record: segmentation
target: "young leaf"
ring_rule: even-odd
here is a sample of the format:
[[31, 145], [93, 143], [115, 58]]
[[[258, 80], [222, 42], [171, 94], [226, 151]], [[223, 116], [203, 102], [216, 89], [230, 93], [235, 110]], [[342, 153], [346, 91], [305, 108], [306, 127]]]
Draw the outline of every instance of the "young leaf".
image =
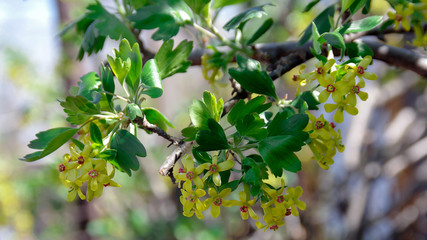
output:
[[141, 77], [142, 85], [145, 89], [143, 93], [153, 98], [157, 98], [161, 96], [163, 93], [162, 79], [161, 79], [159, 71], [155, 59], [151, 59], [145, 63], [142, 73]]
[[195, 148], [192, 149], [192, 154], [194, 158], [195, 158], [197, 162], [201, 164], [206, 163], [212, 163], [212, 159], [210, 155], [206, 152], [202, 151], [199, 151]]
[[191, 21], [191, 15], [188, 7], [183, 1], [179, 0], [158, 0], [152, 4], [138, 9], [136, 13], [130, 16], [128, 19], [135, 23], [134, 27], [138, 29], [152, 29], [159, 28], [152, 36], [152, 40], [168, 40], [174, 36], [178, 33], [180, 27]]
[[104, 91], [111, 93], [112, 94], [106, 94], [106, 97], [110, 105], [112, 100], [114, 92], [115, 92], [115, 86], [114, 79], [113, 75], [109, 66], [107, 66], [101, 65], [101, 67], [100, 71], [102, 87]]
[[368, 0], [356, 0], [358, 1], [354, 1], [352, 5], [349, 8], [349, 12], [350, 10], [351, 15], [354, 15], [358, 10], [364, 6], [367, 1]]
[[326, 41], [327, 43], [336, 48], [341, 49], [341, 53], [343, 57], [343, 55], [345, 50], [345, 43], [343, 38], [341, 34], [336, 32], [330, 32], [323, 34], [322, 38], [323, 37]]
[[266, 15], [266, 13], [263, 8], [268, 5], [273, 6], [275, 6], [271, 4], [262, 4], [264, 5], [257, 6], [249, 9], [239, 14], [226, 23], [223, 28], [228, 31], [232, 29], [236, 29], [241, 27], [242, 26], [248, 21], [251, 19], [256, 18], [260, 18], [265, 15]]
[[266, 32], [270, 29], [273, 24], [273, 20], [274, 19], [270, 18], [266, 20], [257, 30], [246, 42], [247, 45], [249, 45], [253, 43], [258, 39]]
[[301, 163], [294, 153], [300, 150], [303, 143], [301, 142], [293, 136], [289, 135], [282, 135], [276, 136], [268, 137], [259, 143], [259, 151], [264, 160], [267, 164], [270, 169], [275, 176], [281, 176], [284, 169], [291, 172], [297, 172], [301, 170]]
[[94, 92], [98, 92], [100, 91], [101, 83], [97, 73], [93, 72], [91, 72], [81, 77], [81, 81], [78, 83], [79, 87], [78, 95], [82, 96], [89, 100], [89, 101], [94, 102], [93, 95]]
[[[261, 186], [262, 184], [262, 179], [267, 179], [268, 177], [267, 168], [261, 156], [257, 155], [251, 155], [242, 160], [242, 169], [245, 173], [242, 181], [253, 186]], [[255, 195], [257, 194], [252, 194]]]
[[90, 131], [90, 136], [92, 140], [94, 143], [103, 144], [102, 139], [103, 139], [102, 134], [100, 130], [96, 124], [92, 122], [89, 129]]
[[203, 9], [210, 1], [211, 0], [184, 0], [185, 3], [192, 9], [195, 14], [200, 14], [200, 13]]
[[210, 151], [226, 149], [231, 148], [228, 144], [226, 136], [223, 129], [214, 119], [210, 118], [209, 120], [208, 118], [208, 130], [201, 130], [197, 133], [196, 137], [196, 141], [199, 145], [196, 149], [199, 151]]
[[120, 168], [130, 176], [131, 176], [131, 170], [139, 170], [139, 164], [137, 156], [144, 157], [146, 156], [146, 151], [144, 147], [140, 141], [133, 135], [125, 129], [122, 129], [112, 136], [111, 143], [111, 148], [117, 151], [116, 161]]
[[[320, 102], [316, 99], [311, 91], [306, 91], [304, 92], [298, 96], [293, 100], [291, 105], [296, 108], [299, 109], [300, 112], [304, 112], [306, 110], [316, 110], [320, 109], [316, 106], [320, 104]], [[303, 106], [305, 102], [307, 107], [305, 110], [303, 107]]]
[[222, 98], [217, 101], [214, 95], [206, 91], [203, 96], [203, 101], [198, 100], [194, 100], [190, 108], [190, 117], [192, 122], [197, 128], [202, 129], [208, 129], [208, 121], [210, 118], [219, 121], [220, 117], [222, 113], [224, 104]]
[[184, 141], [192, 141], [196, 139], [196, 135], [198, 131], [199, 131], [197, 127], [191, 126], [188, 127], [183, 129], [182, 128], [181, 134], [182, 132], [183, 137], [185, 137]]
[[342, 0], [341, 9], [341, 14], [346, 11], [346, 10], [350, 8], [350, 6], [356, 1], [354, 0]]
[[[60, 133], [53, 138], [46, 144], [40, 144], [42, 141], [38, 141], [38, 146], [45, 145], [44, 150], [42, 151], [38, 151], [31, 154], [29, 154], [25, 156], [21, 160], [30, 162], [38, 160], [50, 154], [55, 151], [60, 147], [70, 140], [79, 130], [80, 129], [68, 128], [67, 130]], [[48, 135], [43, 135], [44, 139], [43, 141], [46, 141], [46, 136]], [[49, 135], [49, 139], [51, 137], [52, 131]]]
[[79, 149], [82, 151], [84, 150], [85, 145], [80, 141], [76, 139], [72, 138], [71, 139], [71, 140], [78, 148]]
[[187, 60], [192, 50], [193, 44], [191, 41], [189, 42], [186, 40], [182, 41], [173, 51], [174, 42], [172, 38], [171, 40], [165, 41], [157, 53], [154, 59], [156, 60], [157, 65], [161, 78], [164, 79], [177, 73], [181, 73], [186, 72], [187, 68], [191, 65], [191, 61]]
[[279, 112], [270, 123], [267, 128], [268, 132], [269, 132], [269, 136], [288, 135], [292, 135], [298, 139], [301, 142], [305, 141], [308, 137], [307, 133], [302, 131], [307, 125], [309, 120], [307, 114], [296, 114], [289, 117], [287, 112]]
[[65, 101], [60, 102], [60, 105], [64, 108], [64, 112], [68, 114], [67, 121], [74, 125], [79, 125], [83, 123], [89, 119], [93, 116], [93, 115], [101, 113], [98, 107], [92, 103], [90, 102], [85, 98], [81, 96], [75, 96], [77, 97], [69, 96], [65, 99]]
[[371, 48], [366, 44], [362, 42], [358, 41], [356, 41], [346, 44], [347, 54], [349, 58], [364, 57], [368, 55], [371, 56], [373, 56], [373, 52]]
[[236, 81], [240, 83], [243, 88], [250, 92], [255, 93], [263, 94], [272, 97], [276, 99], [278, 98], [275, 91], [275, 87], [272, 80], [266, 71], [262, 70], [260, 63], [258, 61], [245, 57], [241, 55], [237, 55], [237, 62], [240, 68], [230, 68], [229, 73]]
[[363, 19], [354, 21], [346, 25], [341, 27], [341, 28], [346, 31], [344, 32], [345, 34], [350, 33], [354, 33], [368, 31], [376, 27], [382, 23], [382, 16], [370, 16]]
[[272, 104], [270, 103], [264, 104], [264, 103], [266, 99], [264, 96], [256, 96], [258, 97], [251, 99], [246, 105], [243, 99], [238, 101], [229, 113], [227, 117], [227, 121], [231, 124], [234, 125], [236, 124], [238, 120], [242, 119], [247, 115], [255, 112], [259, 114], [265, 111], [269, 108], [270, 108]]
[[157, 126], [162, 129], [162, 130], [167, 131], [167, 127], [175, 128], [173, 124], [161, 113], [156, 109], [154, 108], [146, 107], [148, 108], [143, 108], [142, 111], [144, 114], [148, 122]]
[[142, 117], [143, 115], [141, 109], [138, 105], [134, 103], [131, 103], [127, 105], [127, 107], [129, 114], [130, 120], [132, 120], [133, 121], [137, 116]]

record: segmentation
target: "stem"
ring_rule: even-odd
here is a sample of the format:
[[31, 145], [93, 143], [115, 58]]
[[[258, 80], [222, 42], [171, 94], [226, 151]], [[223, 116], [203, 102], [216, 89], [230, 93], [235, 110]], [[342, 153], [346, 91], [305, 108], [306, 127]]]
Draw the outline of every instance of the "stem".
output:
[[193, 23], [193, 27], [207, 35], [212, 38], [218, 38], [217, 35], [202, 27], [196, 23]]

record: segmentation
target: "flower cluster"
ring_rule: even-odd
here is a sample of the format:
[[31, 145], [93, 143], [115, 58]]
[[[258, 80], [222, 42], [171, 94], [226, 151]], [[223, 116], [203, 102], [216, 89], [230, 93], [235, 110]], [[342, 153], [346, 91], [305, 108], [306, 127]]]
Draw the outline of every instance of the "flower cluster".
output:
[[256, 222], [256, 226], [261, 229], [265, 229], [277, 230], [279, 226], [284, 224], [283, 218], [290, 215], [299, 216], [298, 208], [305, 211], [306, 204], [299, 199], [302, 194], [302, 187], [291, 188], [287, 188], [286, 194], [283, 193], [286, 186], [284, 181], [282, 180], [279, 190], [273, 188], [269, 185], [263, 183], [262, 188], [262, 197], [254, 198], [251, 197], [249, 185], [244, 184], [244, 190], [239, 192], [238, 196], [238, 200], [230, 200], [226, 199], [232, 191], [232, 189], [222, 187], [221, 178], [218, 172], [229, 171], [234, 167], [234, 161], [230, 159], [218, 163], [218, 157], [214, 156], [211, 163], [205, 163], [201, 164], [196, 167], [191, 156], [188, 155], [182, 158], [183, 168], [175, 169], [174, 174], [182, 193], [180, 200], [183, 206], [183, 216], [190, 217], [195, 215], [200, 219], [204, 218], [203, 212], [209, 209], [212, 217], [215, 218], [219, 216], [221, 207], [231, 207], [236, 206], [240, 208], [241, 219], [246, 220], [250, 218], [255, 220], [259, 220], [259, 216], [255, 213], [254, 208], [257, 201], [261, 200], [261, 207], [264, 213], [263, 219], [265, 224], [259, 221]]
[[330, 59], [326, 63], [320, 62], [316, 64], [316, 69], [312, 72], [300, 75], [295, 77], [300, 79], [301, 83], [305, 82], [310, 83], [317, 80], [320, 86], [324, 89], [320, 92], [319, 99], [320, 102], [326, 102], [331, 97], [334, 103], [326, 103], [325, 108], [326, 112], [331, 112], [335, 111], [334, 117], [334, 121], [338, 123], [342, 123], [344, 119], [344, 111], [352, 115], [358, 114], [358, 110], [356, 107], [358, 98], [364, 101], [368, 98], [368, 94], [360, 89], [365, 88], [365, 83], [364, 79], [374, 80], [378, 77], [373, 73], [365, 71], [372, 60], [372, 56], [366, 56], [356, 65], [352, 63], [341, 65], [336, 65], [334, 59]]
[[[102, 195], [104, 187], [110, 186], [113, 187], [120, 187], [120, 185], [113, 180], [115, 173], [115, 167], [111, 165], [111, 171], [107, 171], [107, 161], [98, 157], [99, 154], [103, 147], [98, 144], [92, 143], [90, 136], [89, 129], [86, 124], [79, 132], [78, 142], [84, 145], [78, 146], [74, 142], [69, 145], [69, 152], [63, 156], [62, 163], [58, 165], [59, 177], [64, 186], [68, 188], [67, 201], [73, 201], [77, 194], [82, 200], [86, 199], [90, 201], [95, 197], [99, 197]], [[87, 183], [86, 195], [82, 192], [83, 183]], [[105, 135], [105, 130], [102, 131]], [[102, 130], [102, 125], [100, 127]]]
[[310, 121], [307, 125], [304, 131], [308, 132], [310, 137], [311, 141], [308, 145], [313, 153], [315, 158], [320, 166], [324, 169], [328, 171], [330, 165], [334, 163], [333, 157], [336, 155], [337, 149], [339, 152], [343, 152], [345, 147], [342, 143], [341, 133], [340, 130], [334, 131], [336, 126], [334, 122], [329, 122], [325, 120], [323, 114], [318, 118], [317, 118], [309, 112], [307, 111]]

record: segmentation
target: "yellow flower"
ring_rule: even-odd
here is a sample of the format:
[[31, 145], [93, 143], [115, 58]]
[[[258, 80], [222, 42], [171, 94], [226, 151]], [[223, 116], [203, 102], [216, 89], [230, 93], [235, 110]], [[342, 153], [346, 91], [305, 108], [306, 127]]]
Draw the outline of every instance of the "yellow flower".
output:
[[332, 95], [332, 99], [336, 102], [340, 101], [347, 92], [349, 87], [348, 86], [348, 82], [344, 81], [340, 80], [342, 81], [335, 82], [336, 73], [331, 73], [333, 74], [328, 75], [323, 78], [318, 80], [320, 85], [325, 88], [319, 95], [319, 101], [322, 102], [326, 102], [330, 95]]
[[368, 97], [368, 93], [360, 90], [361, 89], [365, 87], [365, 83], [362, 79], [358, 84], [355, 84], [354, 80], [351, 84], [352, 86], [351, 90], [347, 96], [349, 104], [355, 106], [357, 105], [357, 101], [356, 94], [362, 101], [366, 101]]
[[426, 47], [427, 45], [427, 34], [425, 34], [423, 28], [420, 24], [415, 24], [414, 27], [415, 38], [413, 41], [413, 45], [415, 46], [422, 47]]
[[305, 76], [308, 82], [311, 82], [316, 79], [321, 80], [322, 80], [327, 76], [329, 71], [335, 63], [335, 59], [329, 59], [324, 65], [321, 61], [316, 64], [316, 70], [313, 72]]
[[194, 180], [195, 185], [199, 188], [203, 188], [204, 184], [202, 180], [199, 175], [205, 170], [205, 165], [201, 165], [196, 168], [194, 167], [194, 163], [192, 157], [188, 155], [182, 159], [182, 162], [184, 166], [184, 168], [179, 170], [179, 173], [175, 175], [175, 177], [178, 181], [179, 185], [181, 181], [185, 181], [183, 187], [186, 188], [190, 188], [192, 185], [192, 180]]
[[89, 167], [84, 169], [85, 170], [80, 178], [75, 181], [84, 182], [88, 181], [87, 196], [87, 200], [90, 201], [94, 198], [92, 197], [97, 197], [101, 196], [103, 191], [104, 185], [108, 184], [110, 181], [109, 177], [107, 176], [106, 161], [101, 159], [97, 160], [92, 160], [92, 166]]
[[299, 216], [298, 208], [302, 210], [304, 210], [306, 209], [306, 205], [303, 201], [299, 200], [303, 192], [303, 189], [299, 186], [295, 188], [290, 187], [288, 188], [287, 189], [287, 195], [285, 195], [285, 197], [286, 205], [291, 208], [292, 215], [297, 216]]
[[396, 31], [401, 23], [405, 31], [409, 31], [411, 27], [410, 24], [410, 16], [413, 14], [414, 10], [412, 6], [412, 5], [407, 4], [409, 5], [406, 7], [402, 4], [398, 4], [395, 8], [396, 12], [394, 13], [392, 12], [388, 12], [387, 14], [390, 20], [394, 20], [394, 27]]
[[187, 185], [182, 189], [181, 190], [182, 195], [180, 197], [180, 201], [183, 206], [183, 215], [187, 217], [191, 217], [195, 212], [196, 216], [200, 219], [202, 219], [205, 217], [201, 214], [205, 210], [205, 206], [203, 203], [199, 198], [204, 196], [206, 193], [205, 191], [201, 189], [197, 189], [193, 191], [192, 187]]
[[317, 118], [309, 112], [307, 110], [306, 113], [311, 121], [307, 124], [307, 126], [302, 130], [308, 132], [312, 131], [309, 135], [311, 139], [319, 138], [319, 137], [325, 140], [330, 139], [331, 137], [331, 132], [330, 134], [331, 129], [333, 130], [328, 123], [324, 118], [323, 114], [318, 118]]
[[256, 200], [254, 199], [250, 200], [249, 193], [250, 192], [242, 191], [239, 193], [239, 197], [240, 201], [235, 200], [231, 200], [233, 206], [240, 206], [240, 208], [241, 216], [243, 220], [247, 220], [249, 216], [253, 219], [256, 220], [258, 220], [259, 219], [255, 212], [253, 211], [252, 206], [255, 204]]
[[344, 81], [349, 81], [353, 79], [357, 76], [362, 82], [364, 78], [370, 80], [375, 80], [378, 78], [377, 77], [374, 73], [365, 71], [367, 68], [372, 61], [372, 57], [368, 55], [367, 54], [360, 62], [356, 67], [354, 64], [348, 64], [347, 66], [351, 68], [348, 72], [343, 78]]
[[81, 200], [85, 200], [86, 198], [84, 194], [82, 193], [81, 188], [81, 182], [76, 183], [76, 182], [67, 181], [66, 186], [68, 186], [69, 190], [68, 189], [67, 201], [71, 201], [70, 202], [74, 200], [77, 194], [78, 194]]
[[64, 185], [67, 180], [74, 181], [76, 177], [77, 174], [76, 169], [79, 163], [71, 161], [71, 158], [69, 154], [65, 154], [63, 157], [63, 160], [61, 164], [59, 166], [58, 164], [59, 177], [62, 183], [63, 181]]
[[264, 183], [262, 186], [262, 190], [268, 194], [270, 201], [267, 202], [260, 205], [264, 209], [271, 208], [273, 204], [278, 208], [276, 209], [282, 209], [279, 211], [283, 211], [283, 209], [286, 209], [285, 204], [285, 197], [284, 199], [283, 193], [285, 186], [285, 182], [282, 178], [281, 182], [281, 186], [279, 190], [276, 190], [272, 189], [266, 185]]
[[348, 98], [338, 102], [335, 104], [325, 104], [325, 111], [327, 112], [331, 112], [335, 110], [336, 110], [335, 114], [334, 115], [334, 121], [338, 123], [342, 123], [344, 119], [344, 115], [343, 112], [345, 111], [352, 115], [357, 115], [358, 113], [358, 109], [354, 106], [349, 104], [349, 102]]
[[202, 177], [203, 183], [207, 178], [212, 175], [213, 181], [216, 186], [221, 186], [221, 177], [219, 173], [220, 172], [225, 171], [230, 169], [234, 166], [235, 162], [233, 160], [229, 159], [225, 161], [218, 164], [217, 161], [217, 156], [214, 156], [212, 160], [212, 164], [208, 163], [203, 164], [199, 166], [204, 168], [202, 169], [206, 169], [209, 171], [204, 175], [203, 179]]
[[264, 228], [264, 232], [268, 229], [276, 231], [280, 226], [284, 225], [284, 223], [283, 219], [284, 215], [282, 209], [278, 210], [276, 209], [278, 208], [269, 208], [271, 207], [264, 209], [264, 216], [263, 218], [266, 223], [266, 225], [265, 225], [260, 222], [256, 222], [256, 225], [258, 229], [260, 229]]
[[330, 165], [334, 164], [333, 156], [335, 156], [335, 153], [330, 152], [327, 146], [322, 142], [317, 139], [312, 139], [312, 142], [308, 144], [309, 148], [310, 148], [314, 155], [314, 157], [317, 161], [320, 167], [324, 169], [324, 170], [328, 170]]
[[232, 205], [232, 201], [222, 199], [224, 198], [231, 193], [231, 189], [229, 188], [224, 189], [218, 194], [216, 190], [213, 188], [209, 188], [208, 192], [211, 197], [209, 198], [204, 201], [205, 209], [209, 208], [210, 205], [211, 207], [211, 214], [213, 218], [215, 218], [219, 216], [220, 212], [220, 206], [229, 207], [233, 206]]

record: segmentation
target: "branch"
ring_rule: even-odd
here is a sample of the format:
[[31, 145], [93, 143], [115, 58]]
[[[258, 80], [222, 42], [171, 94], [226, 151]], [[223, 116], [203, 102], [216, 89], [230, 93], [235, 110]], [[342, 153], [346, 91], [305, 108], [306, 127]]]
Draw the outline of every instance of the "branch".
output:
[[146, 120], [145, 116], [143, 117], [141, 117], [137, 116], [133, 121], [133, 122], [143, 129], [148, 131], [153, 132], [171, 142], [171, 144], [179, 146], [183, 143], [183, 140], [169, 135], [165, 131], [153, 124], [152, 124]]
[[174, 183], [173, 173], [172, 175], [173, 168], [176, 163], [188, 150], [193, 144], [193, 142], [182, 142], [166, 159], [159, 169], [159, 173], [163, 176], [167, 176], [171, 177], [171, 178]]

